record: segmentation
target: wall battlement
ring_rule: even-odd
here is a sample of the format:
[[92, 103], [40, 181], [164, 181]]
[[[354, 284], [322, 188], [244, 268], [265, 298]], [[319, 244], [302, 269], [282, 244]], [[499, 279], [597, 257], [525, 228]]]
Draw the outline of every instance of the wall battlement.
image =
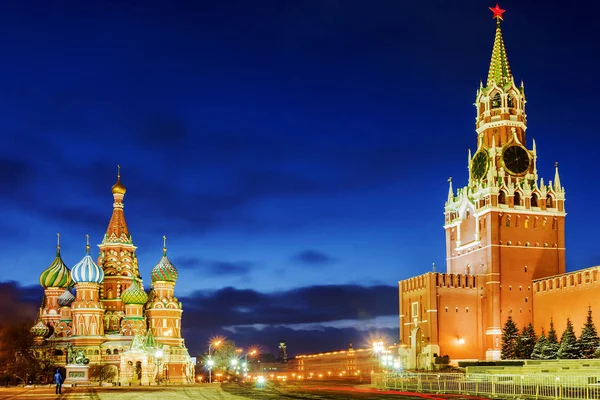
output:
[[425, 274], [414, 277], [401, 281], [400, 285], [403, 293], [407, 293], [427, 288], [430, 284], [434, 287], [457, 288], [457, 289], [464, 288], [477, 288], [477, 278], [475, 275], [471, 275], [454, 273], [444, 273], [430, 272]]
[[552, 291], [561, 290], [594, 284], [596, 285], [600, 285], [600, 266], [593, 267], [559, 275], [554, 276], [533, 281], [533, 290], [534, 294]]

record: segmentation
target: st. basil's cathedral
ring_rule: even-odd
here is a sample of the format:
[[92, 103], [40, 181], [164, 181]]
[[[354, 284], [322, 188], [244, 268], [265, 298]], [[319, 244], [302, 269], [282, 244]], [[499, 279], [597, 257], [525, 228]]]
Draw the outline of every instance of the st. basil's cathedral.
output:
[[112, 190], [114, 200], [112, 216], [100, 247], [97, 264], [90, 253], [89, 235], [87, 239], [85, 255], [70, 271], [63, 261], [60, 252], [60, 235], [55, 260], [40, 276], [40, 284], [44, 290], [44, 297], [40, 311], [39, 321], [31, 328], [37, 348], [51, 351], [57, 365], [65, 368], [67, 384], [89, 381], [89, 368], [94, 365], [111, 365], [115, 370], [119, 384], [150, 384], [164, 380], [173, 383], [192, 383], [194, 379], [194, 367], [181, 334], [182, 305], [174, 294], [178, 273], [168, 257], [165, 237], [162, 257], [150, 273], [151, 282], [149, 294], [145, 292], [139, 271], [136, 250], [125, 219], [123, 199], [127, 189], [120, 181], [120, 171]]

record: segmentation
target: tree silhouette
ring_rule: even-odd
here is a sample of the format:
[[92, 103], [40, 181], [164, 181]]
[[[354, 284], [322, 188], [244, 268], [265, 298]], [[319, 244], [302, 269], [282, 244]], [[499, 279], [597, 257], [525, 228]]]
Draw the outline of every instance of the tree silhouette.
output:
[[510, 314], [502, 330], [502, 338], [501, 359], [517, 359], [517, 348], [519, 336], [519, 331]]
[[550, 328], [548, 332], [546, 344], [542, 349], [542, 359], [554, 359], [558, 358], [558, 354], [559, 344], [557, 335], [553, 321], [552, 317], [550, 320]]
[[531, 358], [537, 339], [533, 325], [530, 323], [525, 327], [524, 327], [518, 339], [517, 343], [516, 354], [517, 358], [522, 359], [527, 359]]
[[567, 324], [564, 332], [561, 337], [560, 346], [558, 352], [558, 359], [577, 359], [580, 355], [580, 351], [575, 333], [573, 327], [571, 320], [567, 317]]
[[589, 307], [585, 324], [584, 323], [578, 345], [579, 345], [580, 353], [581, 358], [594, 358], [596, 352], [600, 345], [600, 340], [592, 318], [592, 312], [591, 307]]
[[545, 332], [543, 328], [541, 334], [536, 342], [533, 350], [531, 354], [531, 358], [534, 359], [543, 359], [543, 350], [546, 345], [547, 347], [547, 340]]

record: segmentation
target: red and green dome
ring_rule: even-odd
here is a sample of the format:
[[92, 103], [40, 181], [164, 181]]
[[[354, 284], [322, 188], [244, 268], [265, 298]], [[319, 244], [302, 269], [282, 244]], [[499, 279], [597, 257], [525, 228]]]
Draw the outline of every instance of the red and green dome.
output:
[[176, 282], [178, 278], [178, 273], [176, 269], [172, 264], [168, 258], [166, 252], [166, 247], [163, 251], [163, 255], [159, 262], [152, 270], [151, 274], [151, 278], [152, 282], [163, 281], [172, 282]]

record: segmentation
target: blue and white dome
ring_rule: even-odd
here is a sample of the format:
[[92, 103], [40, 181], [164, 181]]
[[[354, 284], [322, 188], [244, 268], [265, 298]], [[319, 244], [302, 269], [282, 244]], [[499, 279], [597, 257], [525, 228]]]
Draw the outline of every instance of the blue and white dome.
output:
[[86, 254], [81, 261], [74, 266], [71, 271], [71, 277], [75, 283], [102, 283], [104, 278], [104, 273], [102, 269], [95, 263], [90, 255], [89, 236], [88, 241], [86, 248]]

